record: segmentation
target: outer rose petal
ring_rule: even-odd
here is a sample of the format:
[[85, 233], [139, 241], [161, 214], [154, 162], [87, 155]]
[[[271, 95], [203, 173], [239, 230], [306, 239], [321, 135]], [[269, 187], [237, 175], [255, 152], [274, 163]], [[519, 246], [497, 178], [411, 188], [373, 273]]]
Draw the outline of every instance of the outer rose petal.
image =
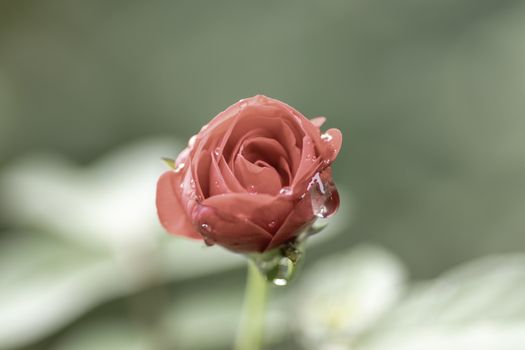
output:
[[173, 171], [166, 171], [160, 178], [157, 184], [156, 204], [158, 216], [163, 227], [170, 233], [184, 236], [196, 239], [202, 239], [202, 236], [194, 230], [193, 226], [184, 209], [180, 196], [180, 184], [182, 180], [182, 173], [177, 173]]
[[270, 234], [258, 226], [248, 220], [242, 220], [232, 214], [232, 212], [225, 208], [219, 208], [203, 205], [199, 205], [194, 212], [193, 219], [202, 228], [202, 234], [207, 242], [211, 244], [217, 243], [222, 246], [233, 251], [240, 252], [263, 252], [273, 237]]
[[[237, 218], [237, 222], [250, 222], [259, 227], [267, 234], [271, 236], [281, 225], [293, 207], [293, 202], [283, 199], [279, 197], [263, 194], [232, 193], [210, 197], [203, 201], [202, 205], [215, 209], [224, 213], [230, 213], [231, 217]], [[243, 235], [241, 231], [235, 230], [239, 235]]]
[[270, 250], [275, 248], [295, 237], [299, 233], [305, 228], [312, 223], [315, 218], [312, 208], [310, 193], [307, 193], [304, 198], [297, 203], [284, 221], [268, 246], [265, 250]]
[[329, 163], [333, 162], [336, 158], [341, 148], [342, 144], [342, 135], [340, 130], [332, 128], [326, 131], [325, 134], [329, 136], [331, 140], [327, 141], [327, 145], [328, 145], [326, 154], [324, 156], [325, 160], [329, 162]]

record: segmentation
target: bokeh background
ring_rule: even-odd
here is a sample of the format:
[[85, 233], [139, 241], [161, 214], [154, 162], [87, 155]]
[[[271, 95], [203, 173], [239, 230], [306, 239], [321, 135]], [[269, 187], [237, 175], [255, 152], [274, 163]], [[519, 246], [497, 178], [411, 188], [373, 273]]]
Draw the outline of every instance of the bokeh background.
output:
[[[382, 349], [382, 342], [390, 344], [384, 349], [449, 348], [524, 349], [525, 341], [524, 261], [525, 231], [525, 2], [513, 0], [374, 1], [367, 0], [221, 1], [25, 0], [0, 3], [0, 349], [230, 349], [242, 301], [243, 259], [220, 250], [164, 236], [154, 216], [153, 191], [158, 174], [163, 171], [160, 156], [175, 156], [189, 137], [218, 112], [240, 99], [260, 93], [285, 101], [309, 117], [327, 116], [327, 126], [341, 129], [345, 141], [334, 172], [344, 200], [340, 215], [331, 222], [325, 237], [311, 243], [303, 272], [288, 289], [274, 289], [268, 317], [267, 349]], [[405, 324], [403, 340], [387, 338], [391, 324]], [[329, 300], [339, 301], [336, 306], [323, 304]]]

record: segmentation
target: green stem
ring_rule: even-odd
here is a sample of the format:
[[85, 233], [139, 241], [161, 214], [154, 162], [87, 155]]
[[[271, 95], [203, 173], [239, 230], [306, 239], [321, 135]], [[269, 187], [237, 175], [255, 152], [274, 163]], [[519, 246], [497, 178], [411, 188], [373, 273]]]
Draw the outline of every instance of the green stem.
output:
[[254, 262], [250, 260], [248, 264], [248, 272], [245, 292], [243, 309], [238, 331], [234, 350], [259, 350], [262, 346], [262, 339], [264, 319], [268, 283], [259, 271]]

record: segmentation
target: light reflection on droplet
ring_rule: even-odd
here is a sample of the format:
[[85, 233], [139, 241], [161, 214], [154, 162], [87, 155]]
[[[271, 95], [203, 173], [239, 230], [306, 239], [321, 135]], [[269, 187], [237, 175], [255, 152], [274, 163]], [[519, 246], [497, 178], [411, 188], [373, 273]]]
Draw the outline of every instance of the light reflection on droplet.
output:
[[215, 148], [214, 153], [217, 157], [220, 155], [221, 151], [220, 147], [216, 147], [218, 148]]
[[281, 188], [279, 192], [280, 196], [281, 195], [287, 196], [292, 194], [293, 192], [292, 188], [288, 186]]
[[321, 138], [323, 141], [330, 142], [333, 138], [330, 134], [326, 133], [325, 133], [321, 135]]
[[289, 282], [285, 279], [283, 278], [277, 278], [273, 280], [272, 283], [277, 286], [286, 286], [288, 283]]

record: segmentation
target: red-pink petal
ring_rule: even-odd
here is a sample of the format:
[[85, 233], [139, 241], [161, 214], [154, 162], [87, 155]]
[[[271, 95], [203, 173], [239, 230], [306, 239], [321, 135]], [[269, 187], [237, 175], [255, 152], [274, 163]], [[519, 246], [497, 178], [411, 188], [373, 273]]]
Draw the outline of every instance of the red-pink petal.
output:
[[282, 187], [281, 176], [272, 166], [264, 166], [257, 165], [246, 160], [240, 153], [236, 158], [235, 163], [235, 168], [234, 172], [236, 177], [248, 192], [256, 193], [277, 194]]
[[266, 249], [267, 251], [275, 248], [290, 240], [299, 234], [304, 229], [314, 221], [315, 217], [312, 208], [310, 193], [306, 193], [305, 197], [298, 202], [293, 208], [282, 224], [270, 243]]
[[178, 173], [171, 171], [166, 171], [160, 178], [157, 184], [156, 206], [159, 219], [163, 227], [169, 232], [173, 234], [180, 235], [196, 239], [202, 239], [201, 235], [195, 231], [191, 221], [187, 215], [183, 205], [181, 201], [180, 194], [181, 191], [180, 186], [182, 179], [182, 172]]
[[293, 202], [283, 199], [279, 197], [263, 194], [235, 193], [229, 193], [208, 198], [202, 202], [203, 205], [214, 208], [223, 212], [230, 213], [241, 221], [249, 221], [258, 226], [269, 234], [276, 232], [293, 207]]
[[326, 161], [330, 163], [334, 161], [339, 153], [342, 146], [342, 134], [340, 130], [333, 128], [326, 131], [324, 135], [328, 136], [323, 136], [323, 140], [326, 144], [326, 152], [324, 156]]

